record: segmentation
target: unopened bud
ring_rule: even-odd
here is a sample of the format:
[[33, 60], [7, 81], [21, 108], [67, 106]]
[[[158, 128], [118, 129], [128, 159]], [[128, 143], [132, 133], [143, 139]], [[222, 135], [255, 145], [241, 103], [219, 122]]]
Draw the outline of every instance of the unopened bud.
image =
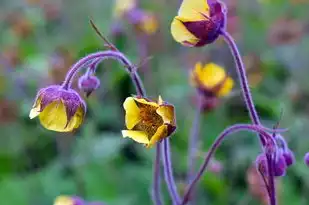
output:
[[89, 97], [89, 96], [92, 92], [100, 87], [100, 80], [95, 76], [88, 76], [84, 75], [80, 77], [78, 81], [78, 85], [79, 89], [86, 93], [86, 96]]

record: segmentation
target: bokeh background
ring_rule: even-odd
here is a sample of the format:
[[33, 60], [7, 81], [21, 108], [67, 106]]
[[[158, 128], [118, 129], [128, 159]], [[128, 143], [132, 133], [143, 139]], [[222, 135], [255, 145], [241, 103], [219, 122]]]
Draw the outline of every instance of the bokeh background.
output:
[[[159, 94], [176, 107], [178, 129], [171, 139], [173, 164], [176, 180], [182, 193], [187, 169], [187, 155], [188, 139], [196, 107], [195, 98], [195, 90], [190, 85], [187, 75], [197, 61], [214, 62], [225, 67], [228, 73], [237, 81], [233, 60], [227, 46], [221, 38], [213, 44], [202, 48], [185, 48], [173, 40], [170, 33], [170, 23], [179, 8], [180, 0], [140, 0], [139, 8], [152, 13], [158, 22], [158, 28], [150, 34], [145, 34], [125, 18], [116, 18], [114, 12], [114, 1], [110, 0], [0, 0], [0, 188], [0, 205], [51, 205], [57, 195], [78, 195], [90, 201], [101, 200], [110, 205], [151, 205], [150, 188], [152, 177], [153, 149], [148, 150], [128, 139], [122, 139], [120, 130], [124, 128], [124, 111], [122, 105], [125, 98], [135, 93], [129, 77], [117, 62], [107, 61], [100, 65], [97, 73], [101, 80], [101, 87], [87, 99], [88, 109], [85, 121], [79, 130], [71, 134], [62, 134], [43, 129], [37, 120], [30, 120], [28, 115], [38, 89], [48, 85], [61, 83], [70, 67], [75, 61], [89, 53], [104, 49], [103, 43], [90, 26], [88, 19], [92, 18], [100, 30], [109, 39], [136, 64], [145, 61], [140, 68], [140, 73], [145, 82], [148, 96], [156, 98]], [[290, 129], [284, 136], [296, 156], [297, 162], [288, 169], [286, 176], [277, 180], [279, 205], [309, 205], [309, 168], [303, 164], [303, 156], [309, 149], [309, 103], [309, 57], [309, 4], [307, 0], [225, 0], [229, 9], [228, 20], [228, 30], [236, 40], [244, 59], [257, 109], [265, 125], [271, 127], [280, 120], [280, 126]], [[216, 154], [214, 166], [204, 176], [199, 184], [197, 195], [197, 204], [227, 205], [246, 205], [265, 204], [265, 194], [259, 177], [252, 166], [257, 155], [261, 151], [258, 140], [253, 133], [240, 133], [232, 136], [222, 146]], [[217, 135], [227, 126], [239, 122], [249, 122], [248, 114], [241, 99], [239, 84], [237, 83], [230, 96], [220, 100], [220, 104], [213, 111], [203, 114], [197, 164], [201, 163], [203, 156]], [[161, 183], [166, 204], [170, 204], [164, 183]]]

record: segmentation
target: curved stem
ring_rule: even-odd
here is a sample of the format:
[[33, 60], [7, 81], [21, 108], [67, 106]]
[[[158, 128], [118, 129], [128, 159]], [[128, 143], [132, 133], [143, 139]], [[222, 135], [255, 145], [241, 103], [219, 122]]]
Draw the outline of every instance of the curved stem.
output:
[[201, 96], [197, 95], [198, 99], [198, 103], [194, 119], [192, 125], [190, 133], [189, 141], [188, 154], [188, 168], [187, 179], [187, 183], [190, 183], [191, 180], [193, 175], [194, 175], [195, 165], [195, 160], [198, 147], [199, 136], [200, 128], [200, 123], [202, 107], [202, 101]]
[[155, 205], [162, 205], [162, 201], [160, 193], [161, 193], [160, 186], [160, 164], [161, 156], [160, 147], [160, 143], [157, 143], [156, 148], [156, 155], [154, 163], [154, 173], [153, 180], [152, 195], [152, 199]]
[[163, 139], [162, 146], [163, 163], [164, 175], [165, 179], [170, 195], [172, 199], [173, 205], [178, 205], [180, 201], [180, 197], [177, 191], [177, 187], [175, 183], [173, 174], [172, 169], [171, 158], [170, 153], [170, 149], [169, 138]]
[[69, 71], [66, 76], [65, 80], [61, 86], [65, 89], [69, 89], [71, 86], [73, 80], [76, 75], [87, 63], [92, 61], [102, 59], [100, 60], [111, 58], [121, 62], [130, 74], [131, 77], [137, 91], [138, 95], [144, 96], [143, 93], [145, 93], [144, 89], [143, 84], [142, 84], [138, 74], [137, 74], [135, 66], [120, 52], [118, 51], [114, 51], [108, 50], [110, 51], [101, 51], [87, 55], [74, 64]]
[[[243, 97], [249, 113], [251, 119], [254, 124], [259, 125], [260, 123], [259, 117], [256, 110], [252, 97], [247, 78], [245, 68], [238, 49], [236, 44], [234, 40], [231, 35], [227, 32], [223, 30], [222, 29], [221, 34], [229, 46], [234, 58], [236, 64], [238, 76], [241, 85]], [[260, 139], [263, 145], [265, 145], [265, 139], [261, 136], [260, 135]]]
[[205, 171], [209, 163], [212, 156], [217, 149], [221, 144], [224, 139], [230, 134], [240, 131], [245, 131], [243, 130], [249, 131], [256, 132], [262, 135], [268, 139], [272, 141], [273, 141], [272, 137], [266, 132], [263, 129], [263, 128], [257, 125], [241, 124], [237, 124], [227, 128], [218, 136], [216, 140], [211, 147], [205, 158], [204, 162], [201, 166], [198, 172], [192, 181], [188, 186], [184, 195], [181, 205], [184, 205], [189, 202], [191, 194], [196, 184], [199, 180]]

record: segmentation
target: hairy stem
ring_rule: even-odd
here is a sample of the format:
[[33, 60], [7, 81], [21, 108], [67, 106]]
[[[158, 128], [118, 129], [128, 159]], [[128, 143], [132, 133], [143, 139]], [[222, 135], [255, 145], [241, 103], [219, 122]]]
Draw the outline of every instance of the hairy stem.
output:
[[162, 205], [161, 193], [160, 186], [160, 162], [161, 158], [160, 143], [157, 143], [156, 148], [156, 156], [155, 158], [153, 170], [154, 170], [153, 180], [152, 195], [152, 199], [155, 205]]
[[101, 51], [87, 55], [74, 64], [71, 68], [66, 76], [65, 80], [61, 86], [65, 89], [69, 89], [71, 86], [73, 80], [77, 73], [83, 68], [90, 62], [93, 62], [93, 60], [97, 60], [101, 59], [102, 60], [107, 59], [109, 58], [114, 59], [122, 63], [126, 69], [127, 72], [129, 72], [136, 89], [138, 95], [144, 96], [143, 93], [145, 93], [143, 84], [142, 84], [139, 76], [134, 65], [120, 52], [118, 51], [114, 51], [108, 50], [110, 51]]
[[[256, 110], [252, 97], [248, 82], [244, 65], [240, 54], [236, 44], [234, 40], [231, 35], [227, 32], [222, 30], [221, 33], [225, 40], [229, 46], [235, 61], [237, 69], [238, 77], [239, 78], [243, 96], [246, 105], [251, 119], [254, 124], [259, 125], [260, 123], [259, 117]], [[265, 145], [265, 141], [261, 135], [260, 139], [263, 145]]]
[[194, 178], [188, 186], [187, 186], [181, 205], [183, 205], [187, 204], [190, 200], [191, 195], [195, 187], [195, 186], [205, 171], [214, 153], [221, 144], [224, 139], [229, 135], [235, 132], [242, 131], [247, 131], [256, 132], [260, 134], [264, 137], [272, 141], [273, 141], [271, 136], [261, 127], [257, 125], [241, 124], [237, 124], [227, 128], [220, 134], [212, 145], [209, 151], [205, 157], [205, 159], [198, 172]]
[[180, 201], [180, 197], [178, 193], [176, 184], [174, 178], [172, 168], [170, 152], [170, 147], [169, 138], [167, 138], [163, 140], [162, 145], [162, 151], [163, 159], [162, 157], [163, 163], [164, 175], [168, 190], [172, 199], [172, 201], [173, 205], [178, 205]]
[[276, 199], [275, 183], [274, 178], [274, 160], [271, 153], [266, 153], [267, 162], [268, 172], [268, 182], [270, 205], [275, 205], [277, 204]]

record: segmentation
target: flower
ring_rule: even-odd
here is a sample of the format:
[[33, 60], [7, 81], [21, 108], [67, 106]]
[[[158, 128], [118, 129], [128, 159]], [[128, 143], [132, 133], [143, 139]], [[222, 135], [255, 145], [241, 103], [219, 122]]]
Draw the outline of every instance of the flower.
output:
[[295, 161], [295, 157], [293, 152], [289, 149], [286, 150], [282, 153], [284, 154], [282, 154], [285, 159], [286, 166], [288, 167], [292, 165], [292, 163], [293, 165]]
[[143, 31], [146, 34], [150, 35], [155, 33], [158, 29], [158, 18], [157, 20], [156, 16], [149, 12], [144, 12], [144, 14], [141, 19], [139, 24], [138, 25], [138, 26], [142, 32]]
[[304, 159], [305, 164], [309, 167], [309, 152], [305, 154]]
[[137, 5], [136, 0], [115, 0], [114, 12], [114, 16], [117, 18], [122, 17], [128, 12], [133, 9], [136, 8]]
[[100, 81], [97, 77], [92, 75], [88, 76], [89, 75], [84, 75], [80, 77], [78, 81], [78, 85], [79, 89], [86, 93], [87, 98], [92, 92], [100, 87]]
[[74, 197], [61, 195], [61, 196], [56, 197], [56, 198], [53, 205], [85, 205], [85, 203], [82, 199], [78, 197]]
[[206, 64], [203, 68], [202, 64], [199, 62], [194, 66], [196, 67], [192, 70], [191, 77], [191, 81], [194, 87], [196, 87], [204, 96], [211, 97], [222, 97], [228, 95], [231, 91], [234, 85], [234, 82], [232, 78], [227, 75], [224, 69], [220, 66], [213, 63]]
[[276, 160], [275, 158], [274, 167], [274, 176], [278, 177], [283, 176], [286, 174], [286, 169], [287, 167], [285, 159], [283, 155], [279, 155], [277, 158]]
[[174, 39], [178, 42], [186, 46], [194, 47], [204, 46], [205, 44], [209, 44], [216, 40], [220, 33], [220, 29], [225, 29], [226, 15], [225, 6], [221, 3], [216, 0], [184, 0], [182, 3], [177, 16], [173, 20], [171, 26], [171, 32]]
[[78, 128], [81, 124], [83, 120], [86, 110], [86, 105], [77, 92], [71, 89], [65, 90], [61, 86], [50, 86], [39, 90], [32, 109], [31, 110], [29, 115], [30, 119], [32, 119], [38, 116], [43, 127], [49, 130], [60, 132], [70, 132]]
[[174, 107], [166, 102], [165, 103], [159, 95], [158, 102], [151, 101], [145, 98], [133, 97], [127, 97], [123, 105], [126, 113], [125, 118], [125, 123], [128, 130], [123, 130], [122, 133], [123, 137], [128, 137], [139, 143], [145, 144], [146, 147], [149, 148], [153, 146], [157, 142], [171, 135], [176, 129], [176, 125]]

